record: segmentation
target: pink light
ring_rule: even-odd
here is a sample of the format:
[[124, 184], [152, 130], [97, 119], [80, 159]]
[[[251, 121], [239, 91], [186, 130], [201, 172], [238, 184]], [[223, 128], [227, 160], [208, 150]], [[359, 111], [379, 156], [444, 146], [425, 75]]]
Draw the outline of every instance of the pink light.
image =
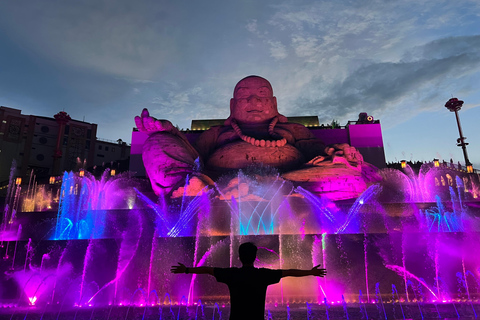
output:
[[329, 208], [333, 208], [337, 206], [332, 202], [328, 202], [328, 204], [326, 206]]
[[35, 303], [37, 299], [37, 297], [35, 296], [33, 297], [29, 297], [29, 300], [31, 305], [35, 305]]

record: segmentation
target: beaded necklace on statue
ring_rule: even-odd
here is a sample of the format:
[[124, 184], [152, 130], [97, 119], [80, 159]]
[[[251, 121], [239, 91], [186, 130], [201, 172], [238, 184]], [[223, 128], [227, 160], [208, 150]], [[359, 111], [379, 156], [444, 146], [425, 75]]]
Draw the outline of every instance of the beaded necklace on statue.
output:
[[265, 139], [260, 140], [243, 134], [243, 133], [238, 125], [235, 120], [232, 120], [231, 125], [235, 132], [242, 140], [255, 146], [264, 147], [282, 147], [287, 143], [286, 139], [277, 133], [274, 132], [274, 127], [278, 121], [278, 117], [274, 117], [268, 127], [268, 131], [271, 137], [279, 139], [277, 140], [263, 140]]

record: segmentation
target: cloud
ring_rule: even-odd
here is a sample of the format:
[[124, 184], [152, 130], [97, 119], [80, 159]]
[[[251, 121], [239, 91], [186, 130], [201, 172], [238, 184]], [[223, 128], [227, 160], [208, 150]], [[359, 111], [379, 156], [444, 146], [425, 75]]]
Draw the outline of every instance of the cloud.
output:
[[251, 20], [247, 23], [246, 28], [248, 31], [258, 36], [259, 35], [258, 30], [257, 21], [258, 20], [255, 19]]
[[267, 42], [270, 46], [270, 53], [273, 58], [277, 60], [281, 60], [286, 58], [288, 55], [285, 47], [281, 42], [277, 41], [267, 41]]
[[294, 48], [296, 55], [300, 57], [309, 57], [317, 53], [318, 51], [318, 39], [311, 37], [306, 38], [297, 35], [292, 38], [292, 45]]
[[407, 60], [418, 58], [433, 59], [440, 59], [466, 53], [470, 53], [475, 55], [479, 55], [480, 41], [480, 35], [475, 35], [471, 36], [466, 36], [448, 37], [435, 40], [421, 46], [416, 47], [406, 52], [404, 58]]
[[[469, 83], [480, 75], [478, 48], [480, 44], [478, 35], [458, 36], [466, 31], [470, 34], [479, 28], [480, 4], [469, 0], [453, 4], [429, 0], [419, 3], [415, 1], [389, 2], [372, 0], [353, 2], [342, 1], [330, 2], [285, 2], [275, 6], [268, 21], [255, 21], [255, 33], [261, 35], [268, 34], [267, 49], [273, 51], [278, 44], [282, 44], [280, 54], [275, 61], [277, 69], [270, 69], [269, 77], [275, 80], [274, 87], [279, 103], [279, 110], [286, 115], [319, 115], [324, 121], [357, 119], [358, 112], [365, 110], [389, 125], [393, 126], [421, 112], [431, 110], [444, 100], [446, 92], [463, 92], [473, 94], [475, 88]], [[400, 111], [404, 116], [398, 117]]]
[[229, 99], [217, 97], [222, 96], [214, 91], [206, 92], [199, 86], [195, 86], [188, 89], [175, 88], [177, 84], [173, 84], [169, 91], [153, 98], [151, 102], [151, 114], [160, 119], [168, 119], [175, 123], [179, 123], [182, 127], [186, 127], [192, 119], [225, 118], [228, 116], [228, 103]]
[[166, 11], [169, 6], [150, 6], [148, 2], [141, 2], [131, 5], [126, 1], [120, 1], [113, 3], [107, 0], [90, 2], [74, 2], [52, 1], [32, 2], [26, 6], [22, 3], [16, 2], [3, 6], [4, 14], [0, 14], [3, 27], [7, 29], [14, 34], [18, 42], [29, 47], [38, 54], [68, 65], [90, 69], [128, 78], [150, 80], [165, 64], [175, 54], [176, 48], [174, 37], [175, 33], [167, 27], [171, 17]]
[[479, 30], [479, 1], [460, 0], [453, 2], [433, 0], [417, 1], [409, 0], [401, 1], [365, 0], [260, 2], [252, 0], [238, 2], [222, 1], [203, 2], [142, 0], [134, 3], [126, 0], [113, 1], [73, 2], [47, 0], [25, 4], [18, 2], [0, 2], [0, 28], [13, 44], [1, 42], [0, 59], [6, 50], [12, 51], [0, 66], [9, 75], [1, 80], [0, 94], [11, 97], [11, 91], [23, 98], [23, 104], [29, 104], [28, 99], [57, 107], [66, 106], [90, 106], [93, 119], [103, 107], [115, 106], [115, 112], [106, 110], [100, 116], [110, 113], [112, 123], [119, 117], [138, 113], [147, 106], [157, 117], [169, 119], [182, 127], [188, 126], [191, 119], [224, 118], [228, 116], [230, 96], [236, 81], [250, 74], [259, 74], [271, 80], [279, 103], [279, 111], [287, 115], [318, 115], [328, 123], [334, 118], [341, 121], [355, 119], [359, 112], [364, 110], [393, 125], [413, 115], [439, 105], [450, 93], [474, 91], [480, 77], [478, 61], [479, 36], [473, 34]]
[[465, 78], [480, 71], [480, 53], [476, 50], [479, 46], [480, 36], [472, 36], [441, 39], [428, 43], [421, 47], [415, 48], [414, 52], [421, 52], [418, 60], [395, 62], [382, 62], [365, 65], [348, 75], [344, 81], [333, 85], [327, 97], [305, 101], [299, 100], [296, 110], [314, 110], [325, 120], [356, 116], [359, 110], [365, 110], [371, 114], [384, 117], [394, 117], [401, 109], [403, 121], [419, 113], [433, 108], [432, 101], [445, 95], [443, 90], [455, 79]]

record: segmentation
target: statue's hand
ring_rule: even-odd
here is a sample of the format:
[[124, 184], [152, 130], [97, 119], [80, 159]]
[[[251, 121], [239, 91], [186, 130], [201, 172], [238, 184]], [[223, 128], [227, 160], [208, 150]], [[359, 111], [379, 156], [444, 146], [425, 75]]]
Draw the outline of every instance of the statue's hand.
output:
[[179, 130], [174, 127], [170, 121], [166, 120], [159, 120], [155, 118], [150, 116], [148, 111], [146, 108], [142, 110], [141, 116], [135, 116], [135, 122], [137, 127], [139, 131], [144, 132], [150, 134], [157, 132], [170, 132], [175, 134]]
[[320, 166], [324, 165], [325, 160], [326, 160], [325, 156], [317, 156], [311, 160], [306, 164], [308, 164], [316, 166]]
[[360, 165], [363, 163], [363, 157], [359, 151], [356, 148], [349, 145], [345, 143], [341, 144], [334, 144], [326, 147], [325, 152], [328, 155], [333, 157], [331, 158], [340, 157], [345, 158], [348, 162]]

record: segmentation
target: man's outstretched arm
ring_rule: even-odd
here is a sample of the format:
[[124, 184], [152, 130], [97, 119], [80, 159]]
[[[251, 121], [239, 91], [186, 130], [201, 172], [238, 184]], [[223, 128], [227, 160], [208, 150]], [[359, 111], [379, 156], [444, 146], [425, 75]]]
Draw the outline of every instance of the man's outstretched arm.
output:
[[209, 274], [213, 276], [214, 274], [214, 268], [212, 267], [187, 267], [183, 264], [178, 262], [178, 266], [172, 266], [171, 268], [171, 272], [176, 274], [180, 273], [184, 273], [186, 274], [190, 273], [195, 274]]
[[282, 269], [282, 278], [290, 276], [295, 277], [313, 276], [324, 277], [326, 274], [326, 269], [320, 268], [319, 269], [320, 265], [318, 265], [309, 270], [291, 269]]

